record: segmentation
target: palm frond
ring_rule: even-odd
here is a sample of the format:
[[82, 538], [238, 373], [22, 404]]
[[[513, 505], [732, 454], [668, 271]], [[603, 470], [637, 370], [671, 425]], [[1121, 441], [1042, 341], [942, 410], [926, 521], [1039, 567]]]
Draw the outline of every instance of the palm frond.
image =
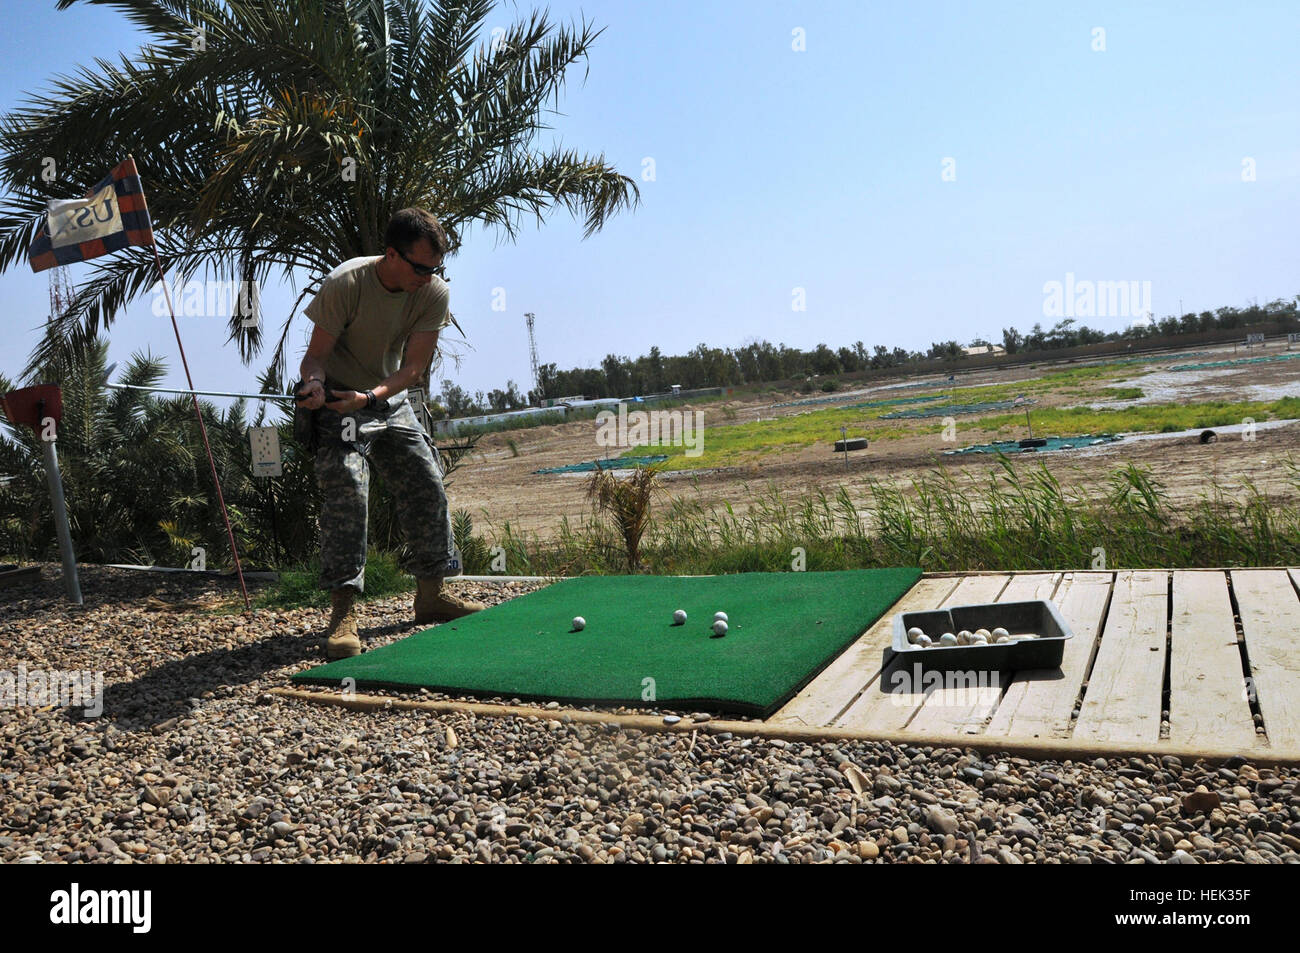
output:
[[[26, 258], [49, 199], [82, 194], [128, 153], [135, 155], [168, 281], [184, 282], [199, 275], [254, 282], [306, 274], [305, 296], [339, 261], [382, 252], [383, 226], [399, 208], [422, 204], [440, 217], [456, 251], [475, 222], [514, 240], [525, 217], [541, 223], [558, 207], [583, 220], [588, 237], [641, 199], [636, 183], [596, 156], [560, 149], [537, 155], [531, 145], [560, 99], [569, 70], [586, 59], [601, 31], [585, 21], [561, 27], [536, 11], [484, 44], [493, 0], [59, 0], [59, 10], [83, 1], [112, 9], [146, 32], [147, 42], [135, 55], [101, 60], [54, 79], [0, 121], [0, 271]], [[56, 319], [30, 357], [28, 369], [86, 352], [92, 340], [110, 330], [119, 310], [155, 287], [158, 272], [150, 250], [136, 248], [97, 262], [79, 285], [70, 308]], [[300, 296], [278, 335], [267, 334], [260, 311], [253, 322], [230, 314], [230, 339], [246, 364], [273, 342], [270, 370], [283, 380], [289, 327], [302, 301]]]

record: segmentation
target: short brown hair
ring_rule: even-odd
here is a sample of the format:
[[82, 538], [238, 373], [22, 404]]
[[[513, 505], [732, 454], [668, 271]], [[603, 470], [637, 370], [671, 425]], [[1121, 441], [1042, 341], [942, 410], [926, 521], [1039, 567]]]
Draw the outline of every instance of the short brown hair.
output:
[[434, 252], [442, 257], [449, 251], [449, 242], [445, 232], [435, 216], [424, 208], [408, 207], [394, 214], [387, 226], [384, 239], [386, 247], [392, 247], [404, 254], [408, 253], [421, 238], [428, 239]]

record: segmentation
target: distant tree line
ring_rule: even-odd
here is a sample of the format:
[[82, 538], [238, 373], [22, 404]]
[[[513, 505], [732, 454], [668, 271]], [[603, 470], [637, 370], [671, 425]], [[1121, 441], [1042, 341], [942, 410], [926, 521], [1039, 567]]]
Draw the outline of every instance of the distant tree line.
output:
[[1078, 324], [1073, 318], [1064, 318], [1047, 331], [1038, 323], [1026, 334], [1014, 328], [1003, 328], [1002, 343], [1008, 354], [1052, 350], [1109, 341], [1125, 340], [1134, 341], [1227, 329], [1245, 329], [1256, 325], [1296, 319], [1299, 296], [1292, 300], [1275, 299], [1262, 306], [1255, 305], [1242, 309], [1223, 307], [1213, 312], [1187, 313], [1180, 317], [1168, 316], [1144, 326], [1133, 326], [1121, 331], [1105, 333]]
[[[513, 380], [504, 389], [471, 395], [450, 380], [442, 380], [442, 392], [433, 397], [438, 414], [453, 417], [502, 412], [540, 404], [542, 399], [578, 395], [588, 398], [621, 397], [664, 392], [675, 383], [686, 389], [770, 382], [899, 367], [937, 359], [955, 362], [965, 355], [965, 346], [954, 340], [935, 342], [925, 352], [875, 345], [869, 348], [861, 341], [835, 350], [823, 343], [808, 351], [756, 340], [736, 348], [719, 348], [701, 344], [682, 356], [664, 356], [656, 346], [648, 354], [634, 359], [608, 354], [599, 367], [559, 370], [555, 363], [540, 365], [540, 385], [522, 394]], [[1040, 352], [1110, 341], [1131, 341], [1251, 326], [1285, 320], [1296, 321], [1299, 296], [1290, 301], [1279, 299], [1241, 309], [1231, 307], [1167, 317], [1147, 325], [1134, 325], [1122, 331], [1101, 332], [1066, 317], [1047, 330], [1038, 322], [1027, 332], [1004, 327], [1001, 342], [1008, 354]], [[969, 347], [991, 344], [984, 338], [974, 338]]]

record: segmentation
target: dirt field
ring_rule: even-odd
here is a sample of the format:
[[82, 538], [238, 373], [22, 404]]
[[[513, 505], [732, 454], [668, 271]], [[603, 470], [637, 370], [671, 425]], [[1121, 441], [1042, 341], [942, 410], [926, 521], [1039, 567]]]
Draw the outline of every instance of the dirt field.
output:
[[[972, 427], [975, 416], [957, 418], [956, 442], [942, 441], [940, 418], [894, 421], [910, 431], [899, 439], [875, 440], [866, 451], [852, 453], [846, 467], [843, 455], [830, 450], [840, 432], [828, 430], [825, 440], [811, 446], [774, 451], [737, 466], [665, 474], [665, 486], [671, 495], [693, 495], [705, 504], [729, 502], [737, 512], [747, 511], [749, 500], [773, 486], [789, 499], [821, 487], [829, 496], [845, 486], [855, 501], [867, 501], [869, 482], [904, 483], [936, 467], [981, 477], [997, 467], [994, 456], [943, 456], [941, 451], [978, 443], [1028, 436], [1028, 430], [998, 435]], [[1195, 500], [1216, 484], [1235, 495], [1247, 480], [1271, 496], [1295, 493], [1282, 462], [1289, 458], [1300, 464], [1300, 421], [1256, 426], [1254, 440], [1243, 440], [1240, 426], [1216, 428], [1220, 439], [1204, 446], [1190, 433], [1149, 435], [1088, 449], [1011, 457], [1018, 469], [1047, 466], [1064, 486], [1101, 491], [1108, 473], [1131, 462], [1149, 468], [1175, 500]], [[597, 445], [594, 420], [487, 435], [451, 478], [452, 507], [470, 509], [478, 528], [507, 522], [544, 540], [555, 534], [564, 516], [574, 524], [590, 512], [582, 494], [588, 474], [538, 475], [531, 471], [619, 454]], [[1279, 399], [1300, 394], [1300, 359], [1197, 371], [1170, 372], [1170, 366], [1260, 355], [1226, 346], [1192, 359], [1179, 355], [1145, 364], [1132, 364], [1108, 379], [1078, 382], [1035, 395], [1034, 412], [1049, 407], [1123, 408], [1144, 404], [1185, 404]], [[872, 400], [934, 392], [946, 386], [946, 378], [927, 375], [836, 393], [837, 403], [777, 408], [780, 402], [831, 396], [820, 392], [749, 395], [682, 408], [704, 411], [706, 448], [710, 432], [722, 428]], [[1083, 365], [1043, 363], [1031, 367], [956, 374], [956, 388], [1039, 381], [1045, 375]], [[1100, 391], [1118, 387], [1141, 387], [1142, 398], [1116, 401]], [[958, 395], [957, 399], [980, 400], [977, 392]], [[519, 454], [514, 456], [507, 440], [513, 440]]]

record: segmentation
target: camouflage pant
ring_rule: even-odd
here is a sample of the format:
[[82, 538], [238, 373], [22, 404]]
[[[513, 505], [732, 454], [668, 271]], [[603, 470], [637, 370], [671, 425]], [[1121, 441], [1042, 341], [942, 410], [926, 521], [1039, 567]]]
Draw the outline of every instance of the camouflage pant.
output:
[[314, 462], [321, 495], [321, 588], [330, 590], [348, 586], [363, 591], [367, 541], [368, 501], [371, 463], [376, 466], [396, 504], [397, 516], [408, 546], [400, 568], [418, 578], [457, 575], [460, 569], [453, 562], [453, 541], [449, 508], [434, 447], [405, 398], [386, 412], [362, 410], [343, 415], [324, 407], [315, 417], [320, 443]]

